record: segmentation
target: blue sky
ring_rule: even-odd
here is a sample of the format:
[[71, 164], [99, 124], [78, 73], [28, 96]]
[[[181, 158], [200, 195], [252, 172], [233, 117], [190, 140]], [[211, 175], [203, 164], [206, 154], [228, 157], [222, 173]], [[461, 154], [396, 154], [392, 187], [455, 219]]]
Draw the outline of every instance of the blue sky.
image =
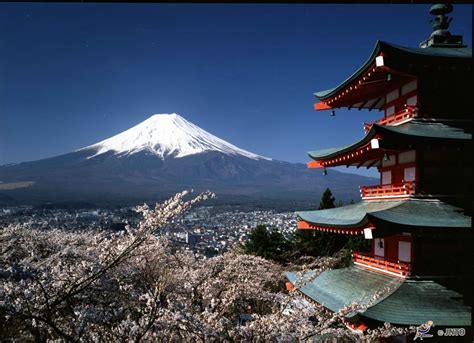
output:
[[[313, 110], [313, 92], [333, 87], [350, 75], [366, 60], [378, 39], [413, 47], [431, 34], [429, 5], [333, 5], [245, 4], [110, 4], [0, 3], [0, 164], [39, 159], [73, 151], [118, 133], [144, 120], [152, 114], [176, 112], [208, 131], [240, 147], [265, 156], [292, 162], [307, 162], [305, 151], [348, 144], [363, 137], [362, 122], [379, 118], [380, 113], [363, 111], [338, 111], [336, 118]], [[450, 31], [454, 34], [462, 34], [466, 43], [471, 47], [472, 5], [455, 5]]]

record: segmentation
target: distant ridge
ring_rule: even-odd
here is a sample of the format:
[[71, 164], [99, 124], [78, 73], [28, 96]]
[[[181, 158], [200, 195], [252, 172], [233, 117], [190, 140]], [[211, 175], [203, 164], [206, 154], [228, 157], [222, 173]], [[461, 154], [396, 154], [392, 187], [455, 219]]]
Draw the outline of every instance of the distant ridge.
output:
[[[326, 176], [317, 171], [307, 169], [305, 164], [273, 160], [242, 149], [207, 132], [177, 114], [156, 114], [125, 131], [114, 136], [70, 153], [50, 158], [0, 167], [0, 181], [5, 186], [0, 192], [20, 203], [35, 204], [49, 202], [82, 201], [99, 205], [132, 204], [163, 199], [183, 189], [212, 190], [218, 194], [217, 201], [245, 204], [278, 203], [299, 204], [316, 201], [328, 186], [339, 200], [347, 201], [360, 199], [358, 185], [376, 184], [376, 179], [331, 170]], [[28, 187], [9, 187], [12, 185], [28, 185]]]

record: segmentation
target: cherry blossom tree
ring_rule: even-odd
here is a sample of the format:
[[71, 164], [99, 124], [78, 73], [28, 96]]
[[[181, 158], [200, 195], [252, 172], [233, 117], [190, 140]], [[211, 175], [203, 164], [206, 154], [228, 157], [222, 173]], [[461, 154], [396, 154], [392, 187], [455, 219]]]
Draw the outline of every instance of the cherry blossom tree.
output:
[[[233, 251], [208, 259], [198, 259], [190, 253], [174, 250], [170, 241], [158, 234], [162, 226], [200, 201], [214, 196], [208, 192], [186, 201], [187, 192], [182, 192], [167, 201], [152, 208], [145, 205], [136, 209], [144, 217], [137, 227], [126, 226], [126, 232], [68, 231], [59, 228], [33, 229], [26, 225], [9, 225], [0, 231], [0, 337], [5, 340], [116, 341], [227, 341], [300, 340], [329, 335], [351, 341], [364, 339], [341, 324], [345, 314], [364, 308], [358, 304], [353, 304], [337, 313], [330, 313], [320, 306], [307, 300], [297, 291], [288, 293], [285, 289], [284, 268], [280, 265], [256, 256], [246, 255]], [[337, 265], [342, 257], [342, 253], [333, 257], [322, 257], [308, 260], [302, 264], [284, 267], [299, 269], [301, 274], [310, 269], [316, 275]], [[388, 326], [367, 334], [366, 339], [403, 333], [401, 329]], [[241, 314], [247, 314], [247, 321], [243, 323]]]

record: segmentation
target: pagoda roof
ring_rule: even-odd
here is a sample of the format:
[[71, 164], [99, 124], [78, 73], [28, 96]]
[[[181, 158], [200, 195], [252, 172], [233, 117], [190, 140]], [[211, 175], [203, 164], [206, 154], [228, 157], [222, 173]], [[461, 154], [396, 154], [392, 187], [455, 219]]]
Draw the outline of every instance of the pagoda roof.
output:
[[[438, 122], [420, 119], [415, 119], [397, 126], [393, 126], [373, 124], [367, 134], [359, 141], [349, 145], [338, 147], [313, 151], [307, 153], [312, 159], [320, 161], [330, 159], [339, 155], [352, 151], [368, 144], [374, 138], [378, 136], [392, 138], [392, 141], [399, 143], [408, 140], [412, 143], [420, 141], [433, 140], [462, 140], [467, 141], [472, 139], [472, 134], [467, 132], [461, 128], [449, 125], [448, 123]], [[388, 142], [383, 143], [388, 145]]]
[[458, 326], [471, 326], [471, 308], [465, 305], [460, 301], [461, 295], [433, 281], [406, 280], [395, 292], [367, 310], [361, 315], [383, 322], [389, 322], [393, 324], [405, 325], [409, 325], [413, 324], [417, 325], [425, 323], [428, 319], [433, 321], [435, 325]]
[[327, 227], [336, 227], [347, 228], [362, 227], [375, 220], [379, 220], [393, 224], [414, 227], [445, 228], [471, 228], [471, 217], [463, 214], [463, 210], [457, 207], [448, 204], [436, 199], [408, 199], [406, 200], [376, 200], [364, 201], [354, 204], [336, 208], [323, 210], [303, 211], [296, 212], [297, 216], [302, 220], [312, 224]]
[[382, 41], [377, 41], [375, 46], [370, 56], [362, 66], [348, 78], [337, 86], [333, 88], [313, 93], [318, 99], [323, 101], [329, 99], [357, 79], [358, 79], [370, 68], [375, 64], [375, 59], [382, 53], [387, 54], [390, 56], [399, 56], [411, 59], [420, 59], [432, 58], [437, 59], [441, 58], [458, 59], [472, 59], [472, 48], [446, 48], [440, 47], [418, 48], [403, 47], [390, 43]]
[[[450, 290], [433, 281], [406, 280], [377, 273], [353, 265], [347, 268], [326, 271], [313, 279], [314, 274], [310, 272], [299, 278], [295, 273], [287, 272], [286, 277], [293, 284], [301, 282], [302, 286], [297, 289], [305, 295], [334, 312], [336, 312], [353, 303], [368, 306], [368, 309], [359, 314], [379, 321], [402, 325], [420, 325], [431, 319], [436, 325], [459, 326], [471, 325], [471, 309], [455, 298], [461, 298], [460, 294]], [[352, 312], [347, 315], [348, 318], [354, 317], [359, 312]], [[305, 283], [306, 278], [309, 282]]]
[[383, 125], [377, 125], [379, 126], [378, 130], [382, 133], [391, 132], [396, 134], [409, 136], [412, 137], [422, 137], [440, 139], [472, 140], [472, 134], [467, 132], [463, 129], [458, 127], [452, 126], [442, 122], [418, 119], [416, 119], [409, 122], [397, 126]]
[[[356, 266], [352, 266], [347, 268], [335, 269], [323, 272], [319, 276], [313, 277], [314, 273], [310, 272], [303, 274], [300, 279], [295, 273], [287, 272], [286, 277], [293, 285], [298, 286], [299, 282], [302, 286], [298, 290], [315, 301], [334, 312], [337, 312], [346, 306], [356, 302], [362, 305], [369, 303], [373, 296], [387, 287], [392, 288], [392, 291], [400, 286], [402, 279], [374, 272]], [[348, 316], [351, 317], [357, 313], [353, 313]]]

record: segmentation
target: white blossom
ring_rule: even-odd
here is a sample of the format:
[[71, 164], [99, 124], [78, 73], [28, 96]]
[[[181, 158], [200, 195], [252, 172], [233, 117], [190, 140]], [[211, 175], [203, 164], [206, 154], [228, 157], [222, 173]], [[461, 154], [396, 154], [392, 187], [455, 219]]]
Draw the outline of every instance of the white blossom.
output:
[[[183, 200], [189, 193], [183, 192], [152, 208], [144, 204], [136, 209], [144, 217], [137, 227], [127, 226], [125, 233], [88, 231], [74, 232], [53, 228], [48, 230], [31, 228], [26, 225], [10, 225], [0, 230], [0, 332], [3, 340], [22, 341], [38, 340], [43, 341], [161, 341], [265, 341], [269, 340], [292, 341], [304, 338], [325, 335], [352, 340], [361, 340], [358, 336], [346, 328], [341, 321], [347, 312], [363, 309], [357, 303], [335, 314], [328, 313], [321, 306], [304, 300], [298, 292], [288, 293], [284, 287], [284, 268], [263, 258], [231, 252], [205, 260], [195, 258], [191, 255], [173, 251], [170, 241], [155, 234], [163, 225], [198, 202], [214, 196], [208, 191], [188, 201]], [[334, 266], [340, 258], [336, 257], [310, 260], [303, 269], [312, 269], [314, 275]], [[365, 335], [368, 340], [406, 332], [401, 329], [386, 326]], [[255, 319], [239, 326], [239, 316], [244, 313]]]

